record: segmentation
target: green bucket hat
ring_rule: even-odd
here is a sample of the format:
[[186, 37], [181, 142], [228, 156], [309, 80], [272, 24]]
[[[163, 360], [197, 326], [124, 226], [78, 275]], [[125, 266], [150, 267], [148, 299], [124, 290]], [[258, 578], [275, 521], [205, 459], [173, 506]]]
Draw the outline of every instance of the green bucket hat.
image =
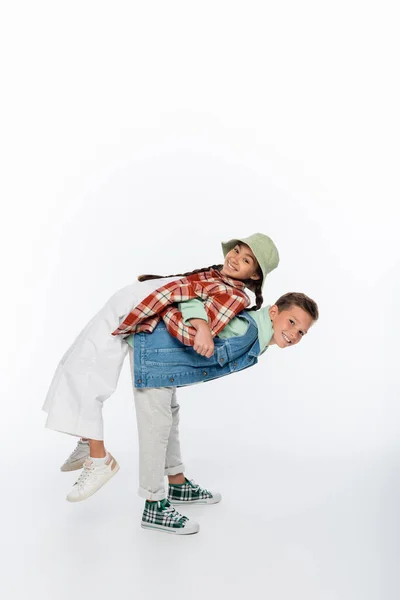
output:
[[263, 274], [262, 286], [264, 285], [266, 276], [269, 273], [277, 267], [279, 263], [279, 253], [274, 243], [270, 237], [261, 233], [255, 233], [246, 238], [236, 238], [222, 243], [223, 254], [224, 256], [239, 242], [246, 244], [249, 246], [256, 258]]

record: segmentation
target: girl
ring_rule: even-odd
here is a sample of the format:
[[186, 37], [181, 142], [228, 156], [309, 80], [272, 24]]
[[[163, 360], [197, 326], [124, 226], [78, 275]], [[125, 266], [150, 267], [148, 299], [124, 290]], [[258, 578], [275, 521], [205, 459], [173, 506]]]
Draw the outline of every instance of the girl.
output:
[[[119, 327], [114, 331], [113, 335], [143, 332], [151, 333], [161, 317], [165, 322], [169, 333], [187, 345], [197, 345], [196, 332], [183, 321], [181, 312], [173, 305], [196, 298], [204, 300], [205, 317], [209, 327], [210, 342], [235, 315], [249, 305], [250, 301], [244, 291], [246, 285], [256, 293], [256, 310], [261, 307], [263, 299], [261, 293], [264, 275], [278, 265], [278, 257], [276, 249], [269, 238], [261, 234], [254, 234], [244, 241], [232, 240], [226, 244], [225, 255], [225, 264], [218, 267], [210, 267], [205, 271], [200, 270], [191, 272], [183, 279], [167, 284], [156, 290], [134, 308]], [[156, 278], [160, 276], [139, 276], [139, 281]], [[268, 249], [269, 255], [267, 264], [263, 255]], [[260, 267], [257, 256], [261, 262], [264, 268]]]
[[[182, 287], [176, 286], [177, 277], [156, 279], [157, 286], [152, 282], [155, 276], [144, 276], [140, 278], [143, 283], [130, 285], [114, 295], [101, 311], [93, 318], [61, 360], [51, 385], [43, 408], [48, 414], [47, 427], [83, 438], [62, 467], [63, 471], [81, 468], [87, 457], [89, 462], [68, 498], [72, 501], [83, 500], [93, 494], [120, 469], [114, 458], [105, 451], [103, 437], [102, 404], [115, 389], [128, 346], [120, 336], [131, 331], [152, 331], [161, 316], [167, 322], [169, 331], [174, 331], [179, 340], [188, 335], [187, 341], [200, 356], [208, 358], [213, 354], [213, 337], [226, 323], [248, 304], [248, 299], [243, 291], [246, 286], [256, 294], [256, 311], [262, 304], [262, 288], [266, 277], [279, 263], [278, 251], [270, 238], [262, 234], [254, 234], [247, 238], [235, 239], [222, 244], [225, 261], [223, 265], [188, 273]], [[205, 316], [190, 319], [190, 326], [175, 307], [163, 306], [158, 312], [153, 310], [155, 304], [139, 303], [144, 296], [158, 302], [158, 296], [153, 291], [161, 288], [163, 294], [166, 289], [169, 294], [168, 303], [196, 298], [206, 301], [204, 306]], [[132, 305], [138, 305], [142, 316], [137, 317], [139, 311], [130, 311]], [[174, 473], [169, 473], [171, 483], [177, 483], [174, 479]], [[149, 322], [148, 318], [156, 316], [156, 322]]]

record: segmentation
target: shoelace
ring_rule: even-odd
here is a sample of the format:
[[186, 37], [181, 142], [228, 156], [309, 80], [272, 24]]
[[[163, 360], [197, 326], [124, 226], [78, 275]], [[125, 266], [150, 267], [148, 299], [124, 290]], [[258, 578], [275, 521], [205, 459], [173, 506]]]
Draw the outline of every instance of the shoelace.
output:
[[201, 491], [210, 495], [211, 496], [212, 496], [211, 492], [204, 488], [202, 488], [197, 484], [195, 484], [194, 480], [188, 480], [189, 484], [194, 488], [195, 493]]
[[182, 522], [187, 520], [187, 517], [186, 517], [182, 515], [171, 505], [169, 503], [168, 507], [166, 503], [164, 500], [158, 502], [157, 505], [159, 509], [161, 508], [166, 515], [171, 515], [172, 518], [177, 521], [182, 521]]
[[171, 506], [163, 508], [163, 512], [165, 512], [167, 514], [172, 514], [176, 512], [177, 514], [177, 511]]
[[83, 465], [83, 470], [75, 484], [76, 485], [82, 485], [88, 478], [94, 470], [95, 467], [93, 462], [91, 461], [85, 461]]

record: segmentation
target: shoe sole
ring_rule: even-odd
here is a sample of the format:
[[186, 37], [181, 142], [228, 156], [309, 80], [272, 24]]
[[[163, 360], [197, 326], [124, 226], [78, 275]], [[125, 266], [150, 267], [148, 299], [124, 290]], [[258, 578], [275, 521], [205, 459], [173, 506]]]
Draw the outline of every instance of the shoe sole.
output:
[[61, 472], [69, 472], [81, 469], [83, 468], [83, 464], [86, 459], [86, 458], [79, 461], [73, 463], [69, 463], [66, 465], [62, 465], [61, 469], [60, 467]]
[[116, 465], [108, 477], [99, 487], [83, 497], [74, 498], [70, 498], [66, 497], [67, 502], [74, 502], [72, 503], [83, 501], [87, 499], [93, 495], [103, 487], [119, 470], [119, 466], [117, 462]]
[[149, 530], [160, 531], [166, 533], [177, 535], [192, 535], [198, 533], [200, 528], [199, 524], [195, 525], [193, 530], [189, 530], [184, 527], [182, 528], [173, 528], [165, 526], [160, 525], [148, 524], [144, 524], [142, 521], [141, 528]]

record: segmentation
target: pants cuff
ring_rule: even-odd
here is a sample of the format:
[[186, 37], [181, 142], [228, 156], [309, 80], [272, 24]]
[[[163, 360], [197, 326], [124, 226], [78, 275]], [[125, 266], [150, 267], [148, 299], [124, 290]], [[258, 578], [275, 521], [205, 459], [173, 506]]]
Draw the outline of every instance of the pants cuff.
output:
[[165, 499], [167, 496], [165, 490], [163, 491], [158, 492], [154, 493], [147, 490], [145, 488], [139, 487], [138, 493], [140, 497], [144, 498], [144, 499], [152, 501], [157, 501]]
[[102, 441], [104, 440], [102, 419], [95, 421], [94, 420], [86, 421], [82, 419], [77, 419], [61, 418], [57, 415], [49, 414], [46, 422], [45, 427], [52, 430], [78, 437], [84, 437], [90, 439]]
[[180, 464], [180, 465], [173, 467], [166, 467], [164, 473], [166, 475], [175, 475], [186, 472], [185, 471], [185, 468], [183, 464]]

